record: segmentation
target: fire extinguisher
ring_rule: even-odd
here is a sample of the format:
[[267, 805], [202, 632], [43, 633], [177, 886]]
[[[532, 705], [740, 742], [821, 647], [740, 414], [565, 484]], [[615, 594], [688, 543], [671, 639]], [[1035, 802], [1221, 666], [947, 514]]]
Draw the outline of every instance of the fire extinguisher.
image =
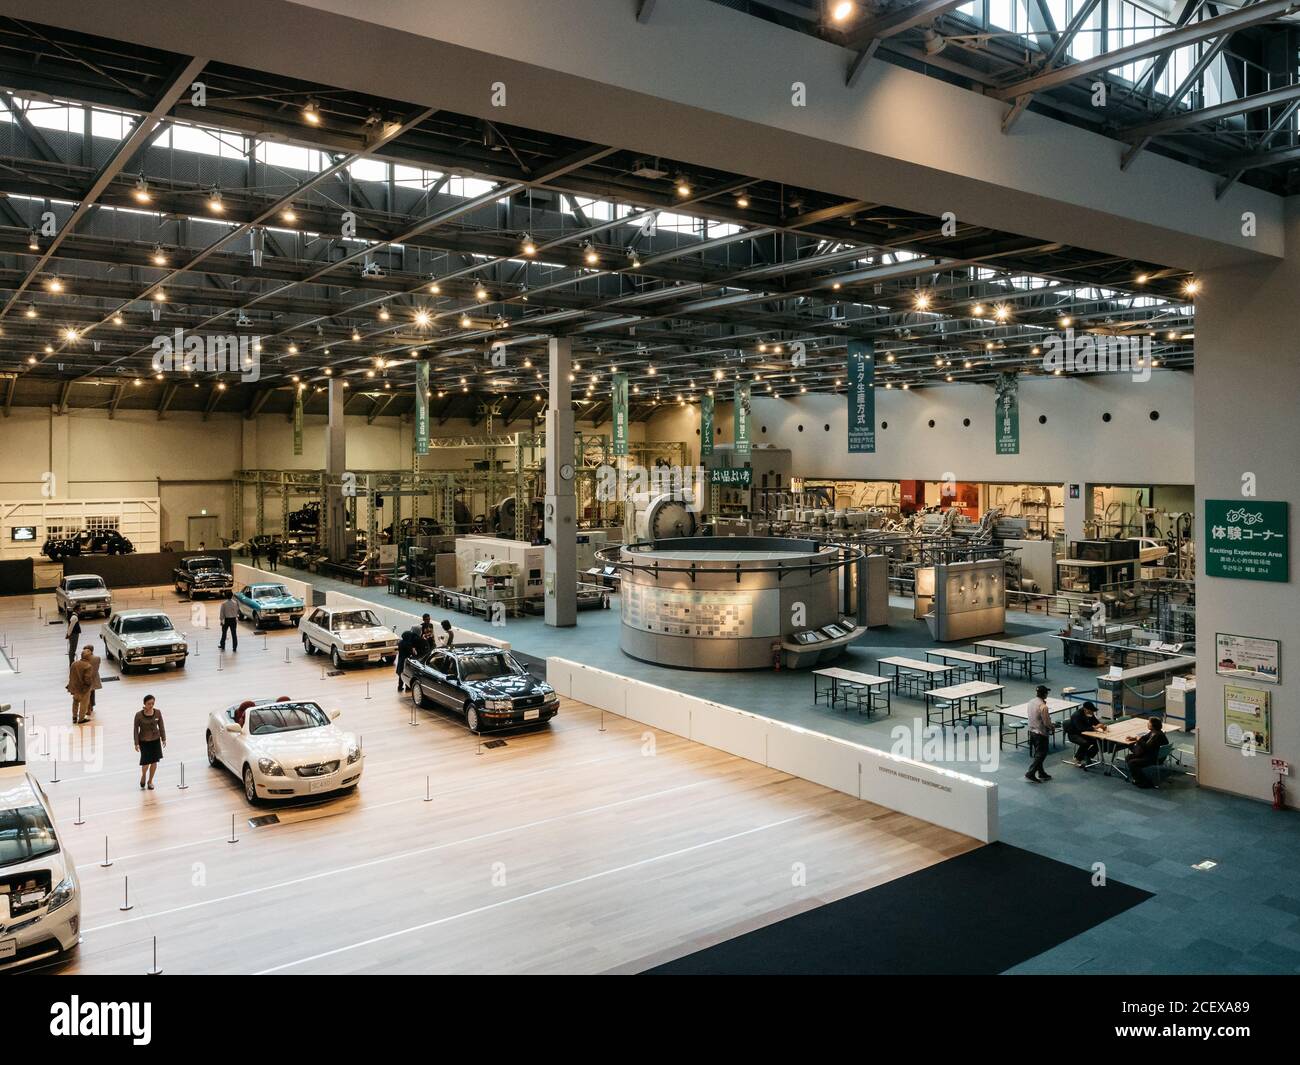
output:
[[1285, 806], [1285, 791], [1282, 776], [1279, 772], [1272, 786], [1273, 808], [1276, 810], [1282, 810]]

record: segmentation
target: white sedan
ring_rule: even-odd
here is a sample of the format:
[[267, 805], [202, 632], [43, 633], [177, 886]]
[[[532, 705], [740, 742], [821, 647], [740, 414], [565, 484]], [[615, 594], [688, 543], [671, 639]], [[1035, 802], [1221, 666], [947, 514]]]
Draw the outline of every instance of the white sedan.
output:
[[316, 702], [285, 700], [248, 700], [209, 715], [206, 736], [207, 758], [212, 767], [224, 766], [241, 778], [247, 801], [322, 795], [354, 787], [361, 777], [365, 758], [357, 738], [334, 724], [342, 711], [324, 711]]
[[398, 637], [393, 631], [385, 627], [373, 611], [368, 609], [317, 607], [301, 619], [299, 626], [305, 652], [309, 654], [323, 652], [329, 655], [335, 668], [340, 670], [345, 663], [354, 662], [376, 663], [382, 661], [389, 664], [395, 661], [398, 647]]

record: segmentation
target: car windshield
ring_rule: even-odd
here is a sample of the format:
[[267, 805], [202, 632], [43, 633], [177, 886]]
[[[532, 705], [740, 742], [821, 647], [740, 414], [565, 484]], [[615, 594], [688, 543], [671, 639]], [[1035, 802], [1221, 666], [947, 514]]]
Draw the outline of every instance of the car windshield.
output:
[[67, 590], [102, 590], [104, 587], [103, 581], [98, 578], [76, 578], [68, 580], [67, 585]]
[[338, 632], [369, 627], [379, 627], [381, 623], [373, 612], [368, 609], [335, 613], [331, 619], [330, 626], [332, 630]]
[[57, 852], [59, 848], [53, 826], [31, 787], [25, 780], [9, 789], [0, 789], [0, 868], [14, 865]]
[[222, 568], [222, 563], [217, 558], [195, 558], [187, 560], [186, 564], [189, 570], [193, 572], [198, 571], [208, 571], [213, 570], [220, 571]]
[[331, 721], [318, 704], [286, 702], [250, 709], [249, 731], [251, 735], [267, 735], [328, 726]]
[[504, 676], [523, 674], [523, 669], [505, 652], [494, 652], [462, 657], [458, 659], [461, 676], [464, 681], [482, 681]]
[[131, 617], [123, 619], [121, 631], [125, 634], [139, 634], [155, 632], [167, 632], [174, 631], [169, 618], [164, 615], [154, 615], [146, 617]]
[[288, 592], [283, 586], [275, 585], [270, 586], [261, 586], [253, 588], [253, 598], [277, 598], [288, 597]]

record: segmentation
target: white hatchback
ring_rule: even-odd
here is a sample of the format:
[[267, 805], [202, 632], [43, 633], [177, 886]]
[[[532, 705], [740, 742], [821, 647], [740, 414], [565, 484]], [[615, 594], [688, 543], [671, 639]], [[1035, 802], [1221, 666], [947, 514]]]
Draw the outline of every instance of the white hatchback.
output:
[[374, 612], [368, 609], [317, 607], [301, 619], [299, 627], [305, 652], [310, 655], [319, 652], [328, 653], [335, 668], [340, 670], [345, 663], [359, 662], [374, 663], [378, 662], [393, 663], [397, 656], [398, 636], [382, 624]]

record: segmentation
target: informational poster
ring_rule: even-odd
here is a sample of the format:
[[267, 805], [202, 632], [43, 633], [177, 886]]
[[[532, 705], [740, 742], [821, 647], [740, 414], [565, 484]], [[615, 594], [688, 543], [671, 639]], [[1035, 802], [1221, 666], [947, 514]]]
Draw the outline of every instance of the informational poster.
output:
[[611, 394], [613, 437], [613, 454], [618, 457], [628, 456], [628, 405], [628, 377], [626, 373], [613, 373], [611, 380]]
[[1271, 753], [1271, 695], [1269, 691], [1229, 684], [1224, 686], [1224, 714], [1225, 742], [1228, 746], [1251, 750], [1257, 753]]
[[300, 387], [295, 390], [293, 417], [293, 450], [295, 455], [303, 455], [303, 428], [304, 422], [303, 395], [304, 389]]
[[706, 394], [701, 399], [701, 432], [700, 452], [702, 457], [713, 455], [715, 432], [714, 421], [715, 401], [712, 395]]
[[734, 391], [733, 412], [734, 452], [737, 457], [748, 458], [751, 453], [751, 425], [752, 417], [750, 384], [736, 383]]
[[1018, 393], [1018, 379], [1014, 373], [1003, 373], [998, 375], [995, 387], [996, 400], [995, 413], [995, 453], [999, 455], [1016, 455], [1020, 452]]
[[875, 453], [875, 420], [874, 395], [875, 351], [874, 340], [851, 340], [848, 344], [848, 390], [847, 394], [848, 410], [848, 453]]
[[1277, 640], [1216, 633], [1216, 672], [1220, 675], [1275, 684], [1280, 682], [1280, 644]]
[[1251, 499], [1207, 500], [1205, 512], [1206, 556], [1206, 576], [1275, 582], [1289, 582], [1289, 504], [1284, 501], [1260, 501]]
[[428, 453], [430, 432], [429, 391], [430, 365], [428, 361], [422, 360], [417, 363], [415, 379], [415, 449], [417, 454], [424, 455]]

